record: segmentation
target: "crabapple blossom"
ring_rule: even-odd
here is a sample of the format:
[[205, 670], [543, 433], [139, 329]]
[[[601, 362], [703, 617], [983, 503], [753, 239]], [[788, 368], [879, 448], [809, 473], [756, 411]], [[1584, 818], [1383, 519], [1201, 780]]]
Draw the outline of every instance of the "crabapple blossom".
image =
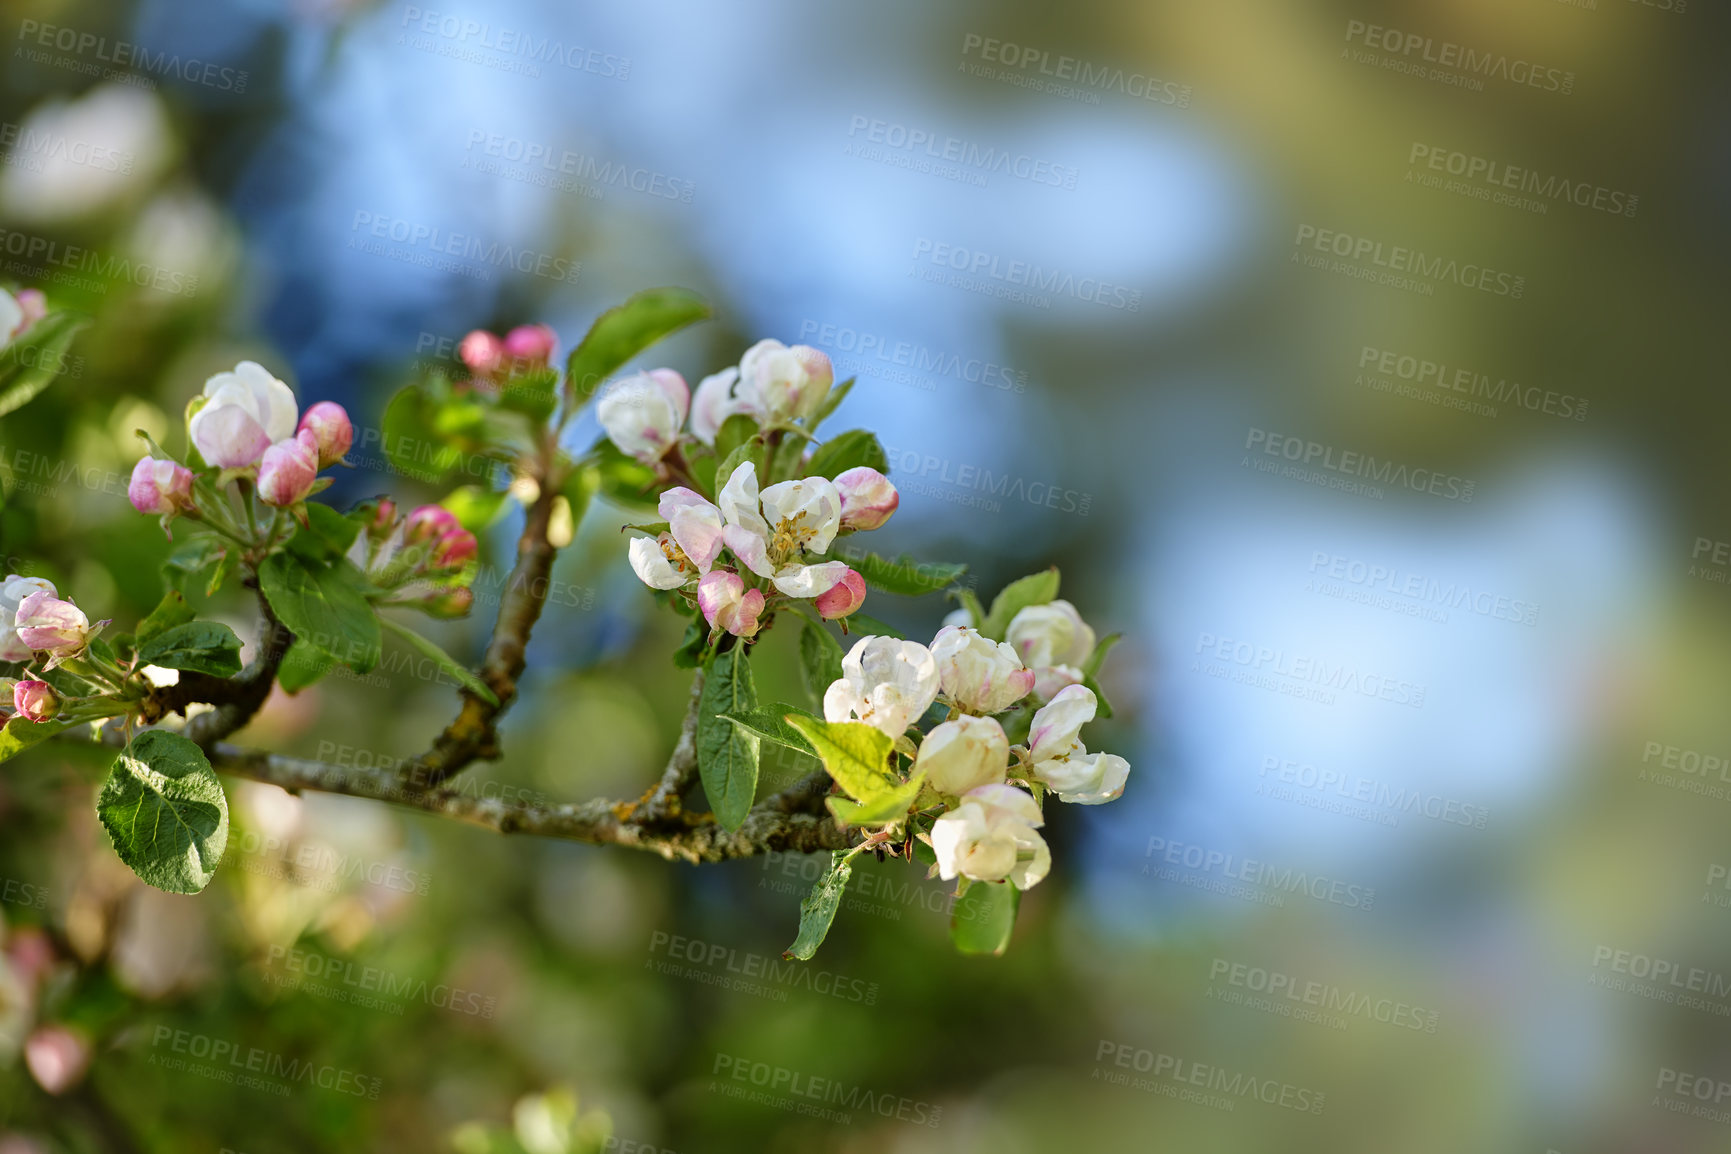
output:
[[723, 516], [720, 509], [692, 490], [682, 487], [672, 487], [661, 495], [658, 505], [659, 515], [669, 523], [670, 532], [682, 551], [697, 566], [699, 573], [708, 573], [723, 547]]
[[706, 377], [700, 382], [692, 401], [690, 417], [691, 431], [703, 444], [713, 446], [720, 427], [731, 416], [741, 413], [755, 417], [760, 415], [755, 397], [741, 380], [738, 368], [730, 366], [718, 373]]
[[483, 375], [489, 375], [497, 371], [503, 362], [505, 351], [503, 343], [493, 333], [483, 330], [475, 330], [468, 333], [459, 345], [458, 354], [463, 363], [473, 372]]
[[689, 407], [690, 394], [683, 377], [673, 370], [664, 368], [636, 374], [614, 382], [603, 394], [597, 406], [597, 417], [608, 437], [622, 452], [646, 464], [656, 463], [675, 444]]
[[19, 603], [13, 623], [19, 641], [31, 651], [70, 655], [83, 647], [93, 631], [85, 614], [69, 601], [60, 599], [50, 587], [31, 592]]
[[824, 619], [844, 618], [857, 611], [864, 602], [867, 590], [863, 577], [852, 568], [846, 570], [839, 581], [827, 591], [815, 598], [814, 606]]
[[556, 335], [551, 328], [544, 324], [535, 323], [517, 326], [505, 335], [502, 351], [511, 359], [535, 365], [543, 364], [549, 360], [556, 345]]
[[839, 561], [804, 564], [803, 553], [827, 551], [839, 526], [840, 500], [831, 481], [818, 476], [773, 484], [759, 496], [754, 463], [747, 461], [737, 467], [720, 492], [720, 509], [727, 522], [722, 535], [727, 546], [741, 562], [758, 575], [770, 578], [780, 592], [792, 598], [812, 598], [829, 591], [842, 579], [848, 567]]
[[1035, 713], [1030, 726], [1028, 747], [1030, 761], [1036, 766], [1043, 762], [1064, 757], [1083, 748], [1080, 738], [1080, 727], [1095, 718], [1097, 709], [1096, 695], [1085, 686], [1073, 685], [1065, 688], [1055, 695], [1051, 701]]
[[62, 702], [49, 683], [38, 680], [22, 680], [14, 683], [12, 697], [13, 705], [19, 716], [29, 721], [38, 722], [51, 720], [59, 711]]
[[318, 442], [312, 430], [304, 429], [292, 438], [270, 445], [259, 463], [257, 486], [259, 498], [267, 505], [280, 508], [295, 505], [308, 496], [317, 478], [319, 463]]
[[204, 403], [190, 419], [190, 433], [194, 444], [207, 463], [223, 468], [239, 468], [256, 464], [271, 446], [295, 436], [298, 407], [289, 387], [256, 362], [242, 361], [233, 370], [212, 375], [204, 385]]
[[743, 354], [739, 367], [741, 380], [768, 422], [810, 416], [821, 406], [833, 383], [833, 370], [827, 354], [809, 346], [788, 347], [773, 339], [764, 339]]
[[1114, 754], [1080, 752], [1064, 758], [1043, 762], [1036, 770], [1036, 777], [1048, 786], [1065, 802], [1076, 804], [1103, 804], [1121, 796], [1130, 767], [1126, 759]]
[[657, 538], [637, 537], [628, 542], [628, 555], [631, 568], [644, 583], [654, 589], [667, 590], [682, 587], [695, 573], [695, 567], [668, 532], [663, 532]]
[[939, 724], [926, 735], [919, 748], [914, 764], [915, 771], [925, 770], [927, 783], [942, 794], [961, 795], [981, 785], [1004, 783], [1007, 774], [1009, 745], [1001, 725], [994, 718], [964, 715]]
[[1095, 632], [1082, 619], [1071, 603], [1062, 599], [1021, 609], [1008, 625], [1005, 638], [1017, 651], [1025, 665], [1036, 671], [1035, 692], [1041, 701], [1050, 700], [1063, 688], [1080, 683], [1084, 679], [1080, 667], [1093, 652], [1096, 642]]
[[895, 486], [879, 471], [868, 466], [859, 466], [842, 472], [833, 480], [841, 500], [841, 528], [861, 531], [876, 529], [887, 521], [899, 506], [899, 496]]
[[430, 560], [431, 567], [437, 570], [459, 569], [478, 554], [478, 543], [472, 532], [460, 527], [441, 536], [435, 541]]
[[1028, 794], [1008, 784], [985, 784], [964, 794], [958, 806], [935, 821], [929, 835], [941, 877], [948, 881], [959, 875], [975, 881], [991, 882], [1007, 880], [1018, 889], [1027, 890], [1043, 879], [1050, 870], [1050, 850], [1036, 829], [1044, 823], [1037, 804]]
[[459, 618], [468, 615], [473, 605], [475, 596], [471, 588], [464, 587], [441, 590], [427, 596], [418, 603], [418, 607], [433, 617], [441, 619]]
[[930, 648], [939, 670], [942, 691], [953, 703], [969, 712], [991, 714], [1008, 709], [1033, 690], [1034, 672], [1025, 668], [1009, 644], [992, 641], [971, 627], [951, 625], [940, 630]]
[[93, 1056], [92, 1047], [83, 1035], [61, 1025], [43, 1025], [34, 1030], [25, 1042], [24, 1049], [26, 1064], [37, 1084], [50, 1095], [59, 1095], [73, 1088], [83, 1077]]
[[404, 539], [406, 544], [418, 544], [434, 540], [461, 529], [461, 524], [453, 512], [439, 505], [422, 505], [411, 512], [405, 524]]
[[1097, 696], [1087, 687], [1073, 684], [1056, 693], [1051, 702], [1036, 712], [1030, 726], [1028, 758], [1034, 777], [1054, 790], [1063, 801], [1080, 804], [1102, 804], [1121, 795], [1130, 768], [1126, 759], [1108, 753], [1089, 754], [1079, 736], [1082, 725], [1094, 719], [1097, 709]]
[[389, 536], [395, 527], [397, 516], [396, 504], [388, 498], [380, 498], [373, 508], [373, 514], [366, 524], [367, 537], [375, 542], [383, 540]]
[[128, 496], [135, 509], [144, 514], [161, 515], [177, 513], [192, 506], [193, 473], [175, 461], [158, 459], [146, 456], [136, 463], [128, 487]]
[[311, 406], [301, 418], [297, 431], [311, 430], [316, 442], [319, 468], [324, 468], [340, 462], [353, 443], [354, 431], [346, 410], [338, 403], [322, 401]]
[[29, 660], [33, 650], [18, 637], [15, 627], [15, 617], [24, 599], [33, 593], [41, 591], [57, 597], [55, 585], [43, 578], [14, 575], [8, 575], [0, 585], [0, 661], [14, 662]]
[[928, 648], [915, 642], [880, 636], [866, 636], [858, 640], [842, 660], [842, 677], [831, 683], [823, 700], [825, 719], [833, 723], [861, 720], [893, 738], [901, 736], [931, 705], [940, 686], [936, 664]]
[[698, 604], [706, 620], [712, 628], [722, 629], [737, 636], [750, 638], [755, 635], [759, 627], [759, 618], [764, 606], [764, 595], [760, 589], [745, 589], [742, 578], [730, 571], [717, 569], [706, 574], [699, 582], [697, 594]]

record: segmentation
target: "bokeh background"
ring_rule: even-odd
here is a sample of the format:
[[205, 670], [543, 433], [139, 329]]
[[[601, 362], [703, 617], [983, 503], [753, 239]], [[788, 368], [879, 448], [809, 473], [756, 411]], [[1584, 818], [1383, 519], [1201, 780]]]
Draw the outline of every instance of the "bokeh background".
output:
[[[946, 943], [945, 889], [904, 864], [871, 865], [806, 978], [772, 971], [816, 867], [799, 858], [696, 869], [629, 852], [509, 838], [364, 802], [231, 782], [237, 836], [220, 880], [196, 899], [146, 889], [108, 851], [91, 802], [106, 765], [94, 751], [50, 745], [0, 770], [0, 1151], [205, 1152], [480, 1150], [766, 1151], [1707, 1151], [1731, 1148], [1731, 714], [1731, 542], [1724, 356], [1731, 165], [1728, 13], [1701, 0], [1233, 0], [1052, 4], [343, 3], [338, 0], [31, 0], [0, 5], [0, 276], [94, 317], [52, 390], [0, 421], [0, 555], [124, 624], [156, 603], [167, 542], [123, 497], [140, 427], [162, 435], [209, 373], [251, 357], [364, 426], [334, 499], [439, 497], [383, 469], [375, 432], [390, 391], [449, 357], [466, 330], [545, 320], [568, 348], [603, 307], [654, 284], [696, 288], [718, 314], [652, 354], [696, 381], [764, 335], [822, 346], [858, 384], [838, 420], [880, 431], [904, 497], [887, 544], [967, 564], [981, 594], [1050, 563], [1096, 629], [1125, 633], [1102, 678], [1119, 711], [1093, 740], [1134, 764], [1122, 801], [1054, 811], [1052, 876], [1027, 897], [1008, 957], [959, 958]], [[474, 789], [534, 800], [636, 795], [666, 759], [686, 696], [669, 627], [625, 565], [616, 512], [597, 510], [563, 555], [501, 761], [468, 771]], [[413, 756], [452, 708], [452, 688], [398, 672], [275, 698], [241, 740], [353, 765]], [[348, 1077], [262, 1088], [208, 1076], [195, 1045], [260, 1050]], [[45, 1026], [89, 1046], [88, 1071], [51, 1096], [19, 1052]], [[949, 606], [876, 595], [869, 610], [921, 636]], [[767, 696], [797, 699], [792, 654], [772, 636], [759, 670]], [[492, 617], [486, 600], [439, 639], [473, 660]], [[813, 1117], [790, 1089], [841, 1083], [858, 1107]], [[487, 561], [508, 568], [517, 526], [507, 518], [486, 541]], [[729, 1093], [762, 1063], [778, 1094], [752, 1102]], [[210, 608], [250, 638], [257, 623], [238, 597]]]

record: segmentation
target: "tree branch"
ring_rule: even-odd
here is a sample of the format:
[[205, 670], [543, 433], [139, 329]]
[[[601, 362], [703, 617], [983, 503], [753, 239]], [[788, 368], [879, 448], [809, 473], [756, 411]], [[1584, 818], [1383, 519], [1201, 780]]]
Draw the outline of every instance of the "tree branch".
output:
[[246, 725], [267, 700], [280, 666], [295, 637], [276, 617], [263, 593], [258, 596], [264, 622], [258, 651], [252, 663], [236, 677], [224, 678], [196, 672], [182, 672], [176, 684], [151, 691], [140, 711], [140, 720], [151, 725], [173, 711], [184, 715], [192, 703], [210, 703], [217, 708], [189, 718], [182, 734], [202, 746], [220, 740]]
[[694, 675], [687, 709], [674, 750], [659, 782], [639, 804], [639, 821], [658, 822], [681, 812], [680, 799], [695, 781], [699, 771], [696, 744], [696, 732], [700, 718], [699, 709], [705, 678], [703, 670], [699, 668]]

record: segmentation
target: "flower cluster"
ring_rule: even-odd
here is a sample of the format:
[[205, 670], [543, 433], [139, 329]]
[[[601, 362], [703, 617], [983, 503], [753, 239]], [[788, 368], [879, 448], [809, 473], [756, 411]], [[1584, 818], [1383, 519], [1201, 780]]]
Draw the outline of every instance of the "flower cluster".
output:
[[401, 518], [391, 500], [383, 498], [367, 506], [365, 528], [347, 555], [365, 574], [370, 585], [389, 594], [380, 604], [414, 607], [438, 618], [463, 617], [473, 605], [473, 591], [463, 583], [465, 570], [478, 554], [478, 543], [473, 533], [463, 527], [451, 511], [439, 505], [423, 505]]
[[458, 346], [458, 357], [480, 383], [494, 383], [520, 372], [546, 367], [556, 346], [556, 334], [545, 324], [525, 324], [513, 328], [502, 338], [490, 332], [478, 329], [470, 332]]
[[[38, 666], [43, 675], [64, 665], [114, 686], [126, 674], [92, 650], [91, 644], [108, 621], [92, 624], [84, 612], [68, 599], [61, 598], [55, 586], [46, 579], [12, 574], [0, 581], [0, 662]], [[0, 676], [0, 720], [12, 716], [33, 722], [55, 720], [67, 703], [53, 685], [39, 677], [14, 678]]]
[[[1087, 751], [1079, 731], [1096, 716], [1098, 701], [1076, 668], [1076, 679], [1043, 698], [1038, 689], [1045, 665], [1031, 668], [1017, 650], [1051, 657], [1059, 621], [1086, 629], [1067, 602], [1054, 614], [1053, 604], [1024, 607], [1011, 621], [1006, 636], [1023, 638], [1025, 646], [991, 640], [970, 624], [946, 624], [928, 646], [883, 636], [862, 637], [842, 660], [842, 676], [829, 686], [823, 701], [825, 719], [832, 723], [863, 722], [902, 742], [935, 702], [948, 707], [948, 716], [923, 733], [912, 750], [912, 771], [943, 810], [923, 837], [935, 851], [937, 872], [946, 880], [1005, 881], [1025, 891], [1050, 871], [1050, 852], [1037, 830], [1044, 824], [1040, 798], [1049, 791], [1065, 802], [1093, 805], [1117, 799], [1123, 789], [1130, 767], [1121, 756]], [[1013, 744], [1007, 729], [1018, 731], [1026, 723], [1026, 739]], [[1028, 698], [1045, 701], [1028, 716]]]

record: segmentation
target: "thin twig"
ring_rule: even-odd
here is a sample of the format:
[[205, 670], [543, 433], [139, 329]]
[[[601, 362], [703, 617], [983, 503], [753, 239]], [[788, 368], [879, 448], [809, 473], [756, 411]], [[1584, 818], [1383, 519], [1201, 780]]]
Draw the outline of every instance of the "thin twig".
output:
[[682, 796], [697, 779], [699, 769], [696, 742], [696, 733], [700, 719], [700, 703], [705, 681], [703, 669], [695, 672], [689, 696], [688, 706], [675, 747], [659, 782], [641, 803], [637, 811], [638, 819], [646, 823], [655, 823], [680, 813]]

